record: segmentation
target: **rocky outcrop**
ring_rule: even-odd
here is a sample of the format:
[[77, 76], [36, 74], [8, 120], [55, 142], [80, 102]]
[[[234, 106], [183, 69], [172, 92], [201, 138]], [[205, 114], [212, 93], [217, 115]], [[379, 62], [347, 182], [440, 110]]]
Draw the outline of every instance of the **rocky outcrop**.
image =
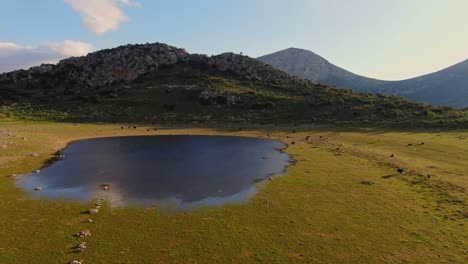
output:
[[223, 54], [215, 56], [209, 58], [207, 64], [212, 66], [217, 69], [223, 72], [230, 72], [241, 77], [251, 80], [276, 81], [289, 81], [295, 79], [288, 74], [271, 66], [266, 64], [263, 62], [249, 57], [236, 54], [232, 53], [223, 53]]
[[286, 73], [276, 69], [271, 66], [252, 58], [232, 53], [227, 53], [210, 57], [198, 54], [190, 54], [183, 49], [159, 43], [152, 44], [128, 45], [96, 52], [80, 57], [73, 57], [60, 61], [57, 65], [45, 64], [25, 70], [16, 71], [0, 75], [0, 84], [4, 84], [20, 82], [37, 82], [47, 80], [52, 80], [58, 82], [77, 83], [85, 83], [91, 86], [101, 86], [123, 81], [132, 81], [143, 75], [157, 71], [162, 68], [179, 64], [200, 65], [226, 73], [230, 73], [251, 80], [280, 81], [288, 81], [295, 78]]
[[76, 82], [82, 82], [98, 86], [121, 81], [130, 81], [135, 79], [142, 75], [152, 71], [156, 71], [161, 67], [172, 65], [182, 61], [186, 60], [189, 55], [185, 50], [173, 47], [165, 44], [157, 43], [153, 44], [133, 45], [122, 46], [112, 49], [98, 51], [82, 57], [72, 57], [61, 61], [55, 65], [49, 64], [33, 67], [26, 71], [22, 70], [12, 72], [0, 75], [0, 80], [12, 82], [23, 81], [33, 81], [39, 78], [44, 77], [59, 78], [63, 81]]
[[241, 100], [241, 98], [240, 97], [226, 92], [209, 90], [204, 90], [206, 91], [201, 92], [198, 98], [198, 99], [202, 104], [209, 105], [234, 105], [238, 104]]

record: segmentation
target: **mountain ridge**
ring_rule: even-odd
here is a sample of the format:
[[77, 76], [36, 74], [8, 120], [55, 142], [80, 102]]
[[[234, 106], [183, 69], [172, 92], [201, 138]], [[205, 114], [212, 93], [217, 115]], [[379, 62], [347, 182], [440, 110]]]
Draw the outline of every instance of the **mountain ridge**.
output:
[[[353, 73], [331, 63], [324, 58], [311, 51], [297, 48], [290, 48], [259, 57], [258, 59], [275, 67], [285, 71], [293, 75], [317, 82], [344, 88], [350, 88], [359, 92], [369, 92], [403, 96], [411, 100], [438, 105], [447, 105], [457, 107], [468, 107], [468, 77], [468, 59], [439, 71], [408, 79], [396, 81], [390, 81], [374, 79]], [[461, 67], [462, 72], [458, 72]], [[453, 72], [457, 72], [455, 76]]]
[[384, 125], [443, 127], [457, 127], [467, 125], [467, 113], [447, 107], [437, 107], [411, 102], [400, 97], [357, 93], [298, 78], [256, 59], [229, 52], [213, 56], [190, 54], [183, 49], [160, 43], [125, 45], [63, 60], [55, 65], [45, 64], [25, 70], [14, 71], [0, 75], [0, 115], [29, 119], [70, 121], [143, 122], [205, 122], [212, 121], [241, 123], [254, 122], [271, 124], [286, 123], [316, 123]]

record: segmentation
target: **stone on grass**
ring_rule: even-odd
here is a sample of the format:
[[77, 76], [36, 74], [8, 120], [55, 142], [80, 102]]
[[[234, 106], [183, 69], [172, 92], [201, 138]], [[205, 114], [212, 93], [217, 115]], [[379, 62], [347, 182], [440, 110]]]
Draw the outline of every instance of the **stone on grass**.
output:
[[89, 209], [87, 213], [90, 215], [94, 215], [98, 213], [99, 211], [99, 209], [95, 208], [91, 208], [93, 209]]
[[85, 231], [81, 231], [76, 234], [75, 233], [75, 237], [81, 238], [85, 238], [86, 237], [91, 236], [91, 232], [88, 230], [83, 230]]
[[83, 252], [86, 248], [86, 242], [82, 242], [78, 244], [75, 248], [75, 252], [79, 253]]

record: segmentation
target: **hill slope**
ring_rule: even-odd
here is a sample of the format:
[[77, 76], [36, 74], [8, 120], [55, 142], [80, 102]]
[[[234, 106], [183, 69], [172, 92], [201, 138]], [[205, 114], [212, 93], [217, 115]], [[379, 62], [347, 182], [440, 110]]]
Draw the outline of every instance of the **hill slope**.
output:
[[296, 76], [308, 79], [312, 81], [346, 88], [350, 88], [356, 91], [364, 92], [381, 93], [391, 95], [399, 95], [414, 101], [423, 102], [438, 105], [447, 105], [457, 107], [468, 107], [468, 60], [438, 72], [415, 78], [401, 81], [384, 81], [369, 78], [352, 73], [334, 65], [323, 58], [310, 51], [293, 48], [284, 50], [257, 58], [258, 59], [277, 68], [285, 71]]
[[83, 57], [66, 59], [55, 65], [43, 65], [26, 70], [12, 72], [0, 75], [0, 114], [26, 118], [83, 121], [149, 122], [177, 122], [202, 121], [284, 123], [312, 123], [319, 122], [349, 124], [380, 124], [410, 126], [463, 126], [467, 124], [466, 113], [449, 108], [435, 107], [414, 103], [402, 98], [354, 93], [349, 90], [338, 89], [297, 78], [255, 59], [231, 53], [212, 56], [193, 54], [165, 44], [156, 43], [141, 45], [128, 45], [96, 52]]

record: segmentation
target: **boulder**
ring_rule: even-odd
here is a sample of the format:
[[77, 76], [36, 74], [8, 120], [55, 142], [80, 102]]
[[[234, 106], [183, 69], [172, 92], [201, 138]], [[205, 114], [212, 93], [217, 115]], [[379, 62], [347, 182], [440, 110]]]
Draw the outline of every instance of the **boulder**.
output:
[[99, 213], [99, 209], [95, 208], [93, 208], [89, 210], [86, 212], [90, 215], [94, 215], [98, 213]]
[[74, 236], [80, 238], [84, 238], [90, 236], [91, 236], [91, 232], [88, 230], [83, 230], [85, 231], [81, 231], [75, 234]]

